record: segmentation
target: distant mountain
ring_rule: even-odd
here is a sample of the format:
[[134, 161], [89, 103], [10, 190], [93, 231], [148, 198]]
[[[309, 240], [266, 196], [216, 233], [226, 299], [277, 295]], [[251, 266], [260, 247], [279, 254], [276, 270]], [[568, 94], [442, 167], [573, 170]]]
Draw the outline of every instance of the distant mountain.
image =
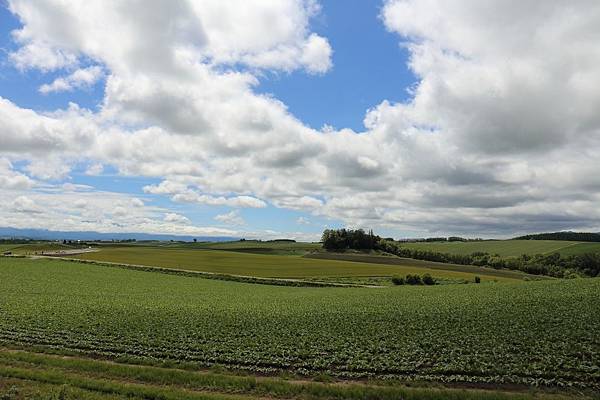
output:
[[49, 240], [84, 240], [88, 241], [99, 240], [107, 241], [114, 240], [127, 240], [131, 239], [140, 240], [152, 240], [167, 241], [171, 240], [178, 241], [192, 241], [196, 239], [200, 241], [217, 242], [237, 240], [240, 238], [232, 237], [198, 236], [159, 234], [135, 233], [103, 233], [91, 231], [54, 231], [42, 229], [24, 229], [4, 227], [0, 227], [0, 239], [18, 238], [21, 239]]
[[593, 242], [600, 242], [600, 233], [574, 232], [567, 231], [569, 232], [561, 232], [547, 233], [533, 234], [522, 236], [514, 238], [520, 240], [561, 240], [570, 241]]

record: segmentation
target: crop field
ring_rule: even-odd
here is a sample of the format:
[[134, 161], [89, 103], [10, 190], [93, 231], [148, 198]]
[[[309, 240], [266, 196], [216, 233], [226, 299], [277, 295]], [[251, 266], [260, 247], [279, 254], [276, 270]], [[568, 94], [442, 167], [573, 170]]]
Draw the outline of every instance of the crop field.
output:
[[[104, 247], [98, 252], [77, 255], [71, 258], [130, 264], [145, 265], [197, 271], [270, 278], [341, 277], [349, 277], [386, 276], [427, 273], [437, 278], [473, 281], [475, 275], [481, 276], [482, 280], [510, 281], [523, 279], [525, 275], [507, 271], [499, 271], [481, 268], [470, 272], [447, 263], [445, 268], [441, 270], [439, 263], [432, 263], [416, 260], [405, 259], [403, 264], [392, 265], [335, 260], [313, 259], [295, 256], [267, 255], [228, 251], [179, 249], [131, 246], [132, 247]], [[431, 265], [436, 268], [427, 268]]]
[[3, 252], [11, 249], [17, 245], [7, 244], [0, 244], [0, 252]]
[[127, 243], [98, 243], [97, 247], [126, 247], [149, 248], [175, 249], [190, 250], [196, 249], [209, 250], [221, 250], [248, 253], [276, 255], [288, 255], [301, 256], [322, 248], [321, 243], [298, 242], [281, 240], [279, 241], [243, 240], [245, 241], [213, 242], [168, 242], [146, 241]]
[[586, 279], [470, 285], [448, 285], [428, 287], [348, 288], [295, 288], [208, 280], [45, 259], [0, 258], [0, 345], [31, 347], [119, 360], [195, 368], [214, 366], [259, 373], [275, 374], [284, 372], [306, 376], [323, 375], [345, 378], [365, 378], [506, 384], [520, 384], [600, 390], [600, 341], [597, 333], [600, 328], [600, 279]]
[[428, 269], [454, 271], [475, 274], [479, 276], [485, 275], [490, 277], [522, 279], [526, 278], [531, 279], [551, 279], [544, 276], [537, 276], [529, 275], [519, 271], [515, 271], [504, 269], [485, 268], [471, 265], [462, 265], [436, 262], [404, 258], [392, 256], [385, 256], [370, 254], [336, 253], [321, 252], [319, 253], [310, 254], [304, 257], [315, 259], [326, 259], [367, 263], [389, 265], [420, 265]]
[[9, 250], [16, 254], [33, 254], [44, 251], [69, 250], [76, 248], [76, 247], [54, 242], [39, 242], [41, 243], [21, 244], [16, 244], [6, 245], [6, 250]]
[[579, 255], [587, 253], [600, 253], [600, 243], [578, 243], [572, 246], [568, 246], [560, 250], [559, 253], [564, 256], [575, 255]]
[[[492, 241], [454, 242], [429, 242], [401, 243], [401, 247], [453, 254], [471, 254], [475, 252], [484, 252], [492, 254], [498, 254], [505, 257], [515, 257], [524, 254], [534, 255], [535, 254], [543, 254], [557, 252], [565, 254], [573, 247], [581, 246], [583, 243], [579, 242], [544, 240], [496, 240]], [[600, 250], [600, 243], [596, 244], [587, 248], [596, 248]]]
[[247, 241], [224, 242], [188, 244], [183, 245], [184, 248], [200, 248], [218, 250], [237, 251], [242, 252], [262, 254], [295, 255], [303, 255], [309, 252], [321, 249], [321, 244], [317, 243], [278, 241], [267, 241], [245, 240]]

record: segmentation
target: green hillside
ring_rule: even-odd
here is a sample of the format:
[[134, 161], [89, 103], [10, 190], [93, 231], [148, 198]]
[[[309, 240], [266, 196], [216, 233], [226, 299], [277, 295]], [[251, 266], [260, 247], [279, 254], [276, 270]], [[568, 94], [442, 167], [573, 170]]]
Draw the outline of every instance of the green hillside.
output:
[[[505, 257], [519, 256], [523, 254], [545, 254], [555, 252], [563, 254], [573, 246], [580, 246], [579, 242], [544, 240], [495, 240], [493, 241], [450, 242], [425, 242], [401, 243], [402, 247], [446, 253], [455, 254], [471, 254], [475, 252], [482, 252], [499, 255]], [[592, 249], [600, 244], [593, 243], [588, 249]]]

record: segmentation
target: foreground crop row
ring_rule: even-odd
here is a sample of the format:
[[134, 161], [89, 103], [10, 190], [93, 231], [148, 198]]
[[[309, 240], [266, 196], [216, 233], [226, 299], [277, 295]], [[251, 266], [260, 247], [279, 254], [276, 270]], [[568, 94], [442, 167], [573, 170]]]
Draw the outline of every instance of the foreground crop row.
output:
[[91, 354], [156, 362], [186, 363], [198, 366], [219, 365], [259, 372], [291, 372], [299, 374], [432, 380], [441, 382], [516, 383], [549, 386], [571, 386], [600, 389], [600, 341], [597, 333], [600, 328], [600, 279], [425, 287], [401, 287], [381, 289], [293, 288], [215, 281], [49, 260], [0, 259], [0, 342], [9, 345], [42, 346]]

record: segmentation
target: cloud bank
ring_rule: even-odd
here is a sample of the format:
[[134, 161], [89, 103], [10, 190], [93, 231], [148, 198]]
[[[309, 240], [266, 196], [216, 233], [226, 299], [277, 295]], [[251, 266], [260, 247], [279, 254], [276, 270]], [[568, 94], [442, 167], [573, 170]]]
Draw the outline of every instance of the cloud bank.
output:
[[[600, 151], [600, 4], [595, 0], [501, 1], [389, 0], [382, 5], [381, 22], [411, 54], [408, 66], [417, 78], [408, 103], [380, 102], [365, 113], [363, 133], [347, 129], [316, 131], [303, 124], [277, 98], [256, 93], [256, 87], [265, 71], [323, 74], [334, 68], [334, 51], [326, 38], [311, 32], [310, 21], [321, 11], [316, 0], [247, 1], [129, 1], [116, 3], [37, 0], [9, 0], [9, 8], [23, 23], [12, 35], [19, 48], [8, 56], [16, 68], [63, 74], [40, 88], [42, 92], [79, 89], [104, 79], [104, 96], [98, 112], [72, 105], [68, 108], [41, 113], [19, 107], [9, 100], [0, 98], [0, 194], [14, 200], [11, 211], [0, 212], [2, 224], [24, 225], [15, 215], [37, 215], [25, 221], [41, 225], [36, 207], [50, 211], [43, 221], [45, 228], [56, 227], [61, 220], [79, 228], [109, 229], [117, 222], [130, 230], [195, 230], [185, 216], [147, 206], [125, 208], [125, 217], [109, 214], [85, 215], [59, 205], [69, 193], [59, 190], [39, 192], [50, 180], [65, 179], [76, 163], [90, 164], [90, 174], [100, 174], [109, 165], [122, 175], [158, 178], [161, 184], [145, 186], [144, 191], [178, 202], [244, 208], [281, 207], [341, 221], [347, 225], [387, 229], [402, 234], [452, 233], [502, 236], [521, 232], [567, 229], [600, 230], [600, 176], [596, 173]], [[243, 223], [237, 210], [220, 215], [217, 221], [234, 225]], [[103, 201], [127, 201], [128, 196], [102, 192]], [[12, 166], [25, 162], [23, 172]], [[210, 228], [228, 235], [232, 231]], [[74, 197], [88, 200], [81, 192]]]

